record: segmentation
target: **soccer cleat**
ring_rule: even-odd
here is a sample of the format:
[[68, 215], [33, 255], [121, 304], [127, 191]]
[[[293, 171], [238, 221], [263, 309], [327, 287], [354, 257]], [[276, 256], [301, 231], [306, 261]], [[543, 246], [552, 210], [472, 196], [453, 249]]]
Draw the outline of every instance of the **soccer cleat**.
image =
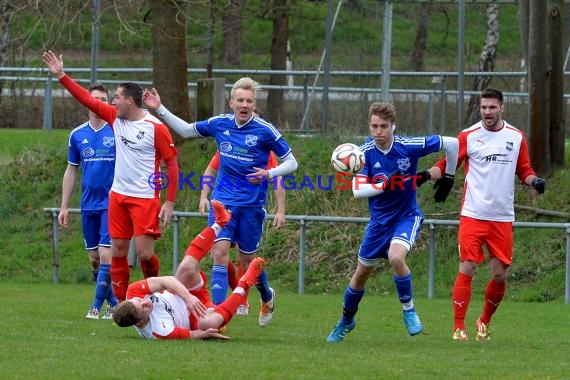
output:
[[468, 337], [465, 330], [464, 329], [456, 328], [453, 334], [453, 340], [456, 341], [468, 341]]
[[413, 336], [420, 334], [423, 330], [423, 327], [419, 318], [415, 310], [416, 309], [412, 309], [403, 311], [403, 319], [409, 334]]
[[249, 303], [245, 303], [247, 304], [243, 304], [239, 305], [238, 310], [237, 308], [236, 316], [248, 316], [250, 307]]
[[275, 292], [273, 288], [269, 288], [271, 292], [272, 296], [271, 300], [265, 303], [262, 302], [261, 307], [259, 313], [259, 326], [264, 327], [268, 326], [271, 321], [273, 317], [274, 305], [275, 296]]
[[100, 317], [100, 312], [94, 307], [88, 311], [88, 312], [85, 318], [87, 319], [98, 320]]
[[102, 317], [101, 315], [101, 319], [105, 320], [109, 320], [113, 319], [113, 314], [115, 309], [116, 308], [109, 305], [108, 305], [103, 315]]
[[475, 325], [477, 332], [476, 339], [477, 341], [481, 341], [490, 340], [490, 329], [489, 324], [484, 323], [478, 318], [475, 324]]
[[265, 260], [261, 257], [257, 257], [251, 261], [247, 270], [243, 276], [240, 279], [238, 286], [244, 287], [244, 282], [247, 287], [255, 286], [258, 283], [258, 279], [263, 269], [265, 264]]
[[327, 338], [327, 342], [331, 343], [343, 341], [346, 335], [347, 334], [354, 329], [356, 324], [355, 320], [353, 320], [350, 324], [346, 325], [341, 322], [343, 321], [338, 321], [337, 323]]
[[231, 219], [231, 212], [225, 209], [224, 205], [220, 202], [216, 200], [212, 200], [211, 203], [212, 209], [213, 207], [213, 212], [215, 221], [219, 226], [223, 228], [227, 225]]

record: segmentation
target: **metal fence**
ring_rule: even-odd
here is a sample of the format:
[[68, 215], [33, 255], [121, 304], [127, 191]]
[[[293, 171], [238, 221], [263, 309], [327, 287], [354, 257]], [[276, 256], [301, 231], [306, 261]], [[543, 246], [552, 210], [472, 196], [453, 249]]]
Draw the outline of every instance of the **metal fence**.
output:
[[[299, 223], [299, 246], [298, 279], [298, 293], [303, 295], [305, 288], [305, 282], [306, 240], [306, 228], [308, 222], [334, 223], [354, 223], [361, 224], [368, 223], [370, 218], [356, 217], [295, 215], [286, 215], [286, 220]], [[459, 226], [459, 221], [453, 220], [424, 219], [423, 225], [429, 228], [428, 287], [427, 292], [429, 300], [434, 298], [436, 253], [436, 240], [435, 231], [437, 226]], [[565, 294], [565, 303], [570, 305], [570, 223], [514, 222], [514, 228], [532, 228], [561, 229], [566, 231]], [[180, 222], [182, 218], [206, 218], [198, 212], [185, 212], [175, 211], [173, 219], [173, 255], [172, 272], [175, 273], [179, 263], [180, 249]], [[44, 212], [49, 213], [52, 219], [53, 252], [54, 268], [53, 281], [57, 284], [59, 280], [59, 239], [58, 218], [59, 208], [44, 208]], [[80, 214], [80, 209], [68, 209], [71, 214]], [[275, 215], [268, 215], [268, 219], [272, 220]]]

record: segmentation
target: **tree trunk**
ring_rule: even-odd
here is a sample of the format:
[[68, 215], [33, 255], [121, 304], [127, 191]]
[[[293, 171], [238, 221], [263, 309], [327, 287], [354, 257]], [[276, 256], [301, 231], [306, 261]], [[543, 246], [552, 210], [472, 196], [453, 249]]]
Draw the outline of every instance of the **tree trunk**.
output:
[[[529, 31], [529, 27], [530, 23], [529, 18], [529, 0], [519, 0], [519, 10], [517, 16], [519, 26], [521, 41], [522, 56], [521, 63], [521, 69], [524, 71], [528, 71]], [[522, 77], [520, 81], [520, 86], [519, 90], [522, 92], [527, 92], [527, 87], [526, 83], [528, 78]]]
[[223, 9], [222, 24], [223, 46], [222, 61], [224, 65], [237, 67], [241, 67], [241, 14], [247, 0], [229, 0], [227, 6]]
[[564, 53], [564, 27], [563, 22], [564, 0], [550, 0], [549, 3], [550, 8], [548, 12], [549, 20], [549, 30], [551, 54], [550, 110], [549, 108], [550, 122], [550, 157], [552, 167], [560, 168], [565, 166], [565, 134], [564, 103], [564, 75], [563, 71]]
[[[152, 30], [153, 45], [152, 50], [153, 74], [153, 84], [159, 93], [164, 104], [175, 114], [185, 120], [190, 120], [190, 105], [188, 93], [186, 46], [186, 16], [180, 12], [186, 2], [179, 0], [153, 0], [148, 2], [152, 10], [153, 19]], [[180, 142], [182, 139], [173, 134], [176, 142]]]
[[424, 67], [424, 55], [426, 50], [427, 42], [428, 30], [429, 18], [429, 14], [431, 7], [431, 3], [422, 3], [421, 6], [420, 16], [418, 21], [412, 54], [411, 56], [410, 63], [411, 70], [416, 71], [423, 71]]
[[[286, 65], [288, 30], [288, 22], [289, 0], [273, 0], [273, 32], [271, 54], [271, 70], [286, 70]], [[276, 125], [282, 125], [284, 122], [284, 115], [283, 111], [284, 103], [284, 90], [280, 89], [271, 89], [268, 94], [267, 105], [267, 115], [269, 120]], [[286, 85], [286, 76], [282, 74], [271, 74], [269, 81], [269, 85], [282, 86]]]
[[[7, 1], [3, 1], [0, 7], [0, 67], [4, 67], [6, 59], [7, 49], [10, 42], [10, 22], [12, 15], [14, 11], [14, 7]], [[2, 93], [4, 82], [3, 80], [0, 80], [0, 93]], [[2, 98], [0, 97], [0, 103]]]
[[[488, 30], [484, 46], [481, 53], [479, 63], [479, 72], [493, 72], [495, 65], [496, 55], [499, 39], [499, 21], [500, 5], [491, 3], [488, 6], [486, 11], [487, 15], [487, 22]], [[468, 126], [473, 124], [480, 119], [480, 95], [471, 95], [467, 112], [464, 121], [464, 125]], [[492, 77], [479, 75], [474, 80], [472, 90], [479, 93], [490, 84]]]
[[535, 169], [539, 176], [547, 176], [550, 171], [550, 152], [549, 115], [549, 102], [547, 85], [550, 76], [547, 66], [547, 35], [547, 5], [545, 1], [531, 1], [529, 11], [530, 16], [529, 39], [529, 97], [530, 101], [529, 124], [529, 148], [531, 161]]

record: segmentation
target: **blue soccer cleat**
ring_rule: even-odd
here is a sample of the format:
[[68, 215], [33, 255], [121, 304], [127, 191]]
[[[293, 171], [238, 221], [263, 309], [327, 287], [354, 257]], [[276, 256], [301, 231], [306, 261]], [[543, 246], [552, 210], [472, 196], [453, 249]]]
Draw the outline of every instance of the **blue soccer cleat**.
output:
[[423, 330], [423, 327], [419, 318], [414, 308], [410, 310], [403, 310], [403, 319], [409, 334], [413, 336], [420, 334]]
[[341, 322], [343, 321], [339, 321], [335, 326], [327, 338], [327, 342], [333, 343], [335, 342], [339, 342], [343, 341], [347, 333], [348, 333], [354, 329], [356, 324], [354, 320], [350, 324], [346, 325]]

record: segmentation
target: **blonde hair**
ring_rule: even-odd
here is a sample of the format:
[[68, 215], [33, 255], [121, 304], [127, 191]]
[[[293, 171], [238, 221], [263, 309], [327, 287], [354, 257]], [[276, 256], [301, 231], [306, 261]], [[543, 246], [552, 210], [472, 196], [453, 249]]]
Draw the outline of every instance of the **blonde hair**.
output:
[[387, 120], [391, 121], [392, 124], [394, 124], [396, 120], [396, 112], [395, 107], [392, 103], [380, 102], [372, 103], [369, 109], [368, 119], [370, 122], [371, 116], [375, 115]]
[[235, 92], [238, 89], [251, 90], [254, 96], [254, 100], [256, 97], [257, 91], [261, 89], [261, 88], [260, 84], [256, 81], [248, 77], [243, 77], [236, 81], [232, 87], [230, 95], [231, 95], [231, 98], [234, 98]]

